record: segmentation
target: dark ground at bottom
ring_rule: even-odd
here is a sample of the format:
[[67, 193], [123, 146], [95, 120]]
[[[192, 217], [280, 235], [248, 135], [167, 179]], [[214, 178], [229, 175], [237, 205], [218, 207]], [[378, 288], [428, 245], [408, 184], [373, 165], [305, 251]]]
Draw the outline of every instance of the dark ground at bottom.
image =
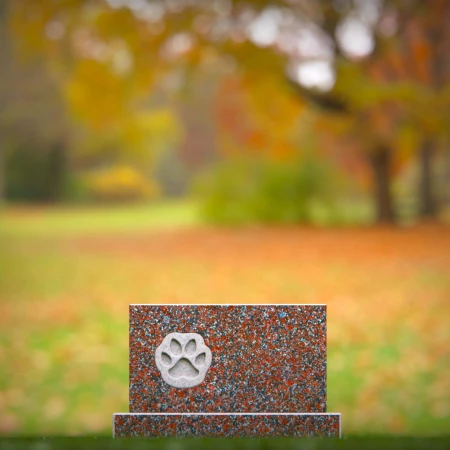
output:
[[398, 450], [402, 449], [415, 450], [423, 449], [438, 450], [450, 449], [450, 440], [450, 436], [422, 438], [414, 437], [393, 437], [389, 436], [359, 437], [345, 436], [340, 439], [321, 438], [303, 439], [299, 438], [229, 439], [196, 439], [192, 438], [176, 439], [163, 439], [159, 438], [149, 439], [115, 439], [103, 437], [72, 437], [0, 438], [0, 450], [19, 450], [23, 449], [36, 450], [71, 449], [123, 449], [182, 450], [254, 450], [289, 449], [318, 450], [326, 449], [347, 450], [365, 450], [386, 449]]

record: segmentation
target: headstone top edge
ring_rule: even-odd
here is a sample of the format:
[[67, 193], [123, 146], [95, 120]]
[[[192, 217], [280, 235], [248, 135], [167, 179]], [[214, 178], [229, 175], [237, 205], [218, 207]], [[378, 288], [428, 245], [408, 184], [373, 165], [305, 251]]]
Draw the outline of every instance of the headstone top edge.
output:
[[158, 304], [152, 303], [143, 303], [139, 304], [129, 304], [130, 308], [132, 306], [327, 306], [327, 304], [319, 303], [313, 303], [315, 304], [307, 303], [300, 303], [278, 304], [264, 303], [260, 304], [250, 303], [252, 304], [241, 303], [219, 304], [211, 303], [205, 304], [207, 303], [193, 304], [195, 303], [181, 304], [170, 304], [172, 303], [166, 304], [162, 303]]
[[337, 412], [209, 412], [211, 413], [203, 412], [121, 412], [117, 413], [113, 413], [113, 416], [177, 416], [244, 416], [248, 415], [255, 416], [337, 416], [341, 417], [343, 413]]

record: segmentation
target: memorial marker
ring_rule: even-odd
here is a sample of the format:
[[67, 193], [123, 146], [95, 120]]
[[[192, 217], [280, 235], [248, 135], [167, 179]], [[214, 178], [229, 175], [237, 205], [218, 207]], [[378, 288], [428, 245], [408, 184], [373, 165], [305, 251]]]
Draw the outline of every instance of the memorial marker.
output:
[[113, 436], [118, 437], [182, 437], [186, 436], [207, 437], [279, 437], [324, 436], [339, 437], [341, 432], [341, 414], [326, 412], [326, 305], [144, 305], [130, 305], [130, 348], [129, 413], [116, 413], [113, 417]]

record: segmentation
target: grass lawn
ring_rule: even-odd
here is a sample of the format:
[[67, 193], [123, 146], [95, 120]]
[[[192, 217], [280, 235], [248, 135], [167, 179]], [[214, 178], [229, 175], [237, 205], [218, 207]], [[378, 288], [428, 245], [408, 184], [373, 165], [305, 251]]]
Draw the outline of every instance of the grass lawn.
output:
[[0, 231], [10, 236], [26, 237], [31, 236], [65, 236], [86, 233], [103, 233], [107, 232], [128, 233], [142, 230], [189, 226], [195, 225], [199, 221], [195, 203], [187, 201], [177, 201], [175, 202], [160, 202], [149, 205], [135, 204], [136, 205], [91, 207], [82, 206], [74, 207], [19, 207], [4, 208], [0, 224]]
[[301, 227], [218, 229], [201, 225], [192, 202], [115, 208], [5, 208], [0, 213], [0, 403], [0, 435], [111, 435], [111, 413], [128, 411], [128, 304], [138, 303], [326, 303], [328, 307], [328, 411], [343, 413], [343, 435], [368, 434], [393, 434], [417, 436], [449, 434], [450, 417], [450, 228], [442, 226], [336, 229]]

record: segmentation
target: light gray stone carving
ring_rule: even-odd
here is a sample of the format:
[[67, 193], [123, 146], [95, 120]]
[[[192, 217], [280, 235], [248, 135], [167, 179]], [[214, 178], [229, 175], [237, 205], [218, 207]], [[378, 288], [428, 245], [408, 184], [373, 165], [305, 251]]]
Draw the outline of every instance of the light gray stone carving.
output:
[[203, 381], [212, 361], [212, 356], [211, 351], [205, 344], [202, 336], [196, 333], [170, 333], [164, 339], [155, 352], [155, 360], [158, 368], [164, 381], [171, 386], [178, 388], [187, 388], [196, 386]]

